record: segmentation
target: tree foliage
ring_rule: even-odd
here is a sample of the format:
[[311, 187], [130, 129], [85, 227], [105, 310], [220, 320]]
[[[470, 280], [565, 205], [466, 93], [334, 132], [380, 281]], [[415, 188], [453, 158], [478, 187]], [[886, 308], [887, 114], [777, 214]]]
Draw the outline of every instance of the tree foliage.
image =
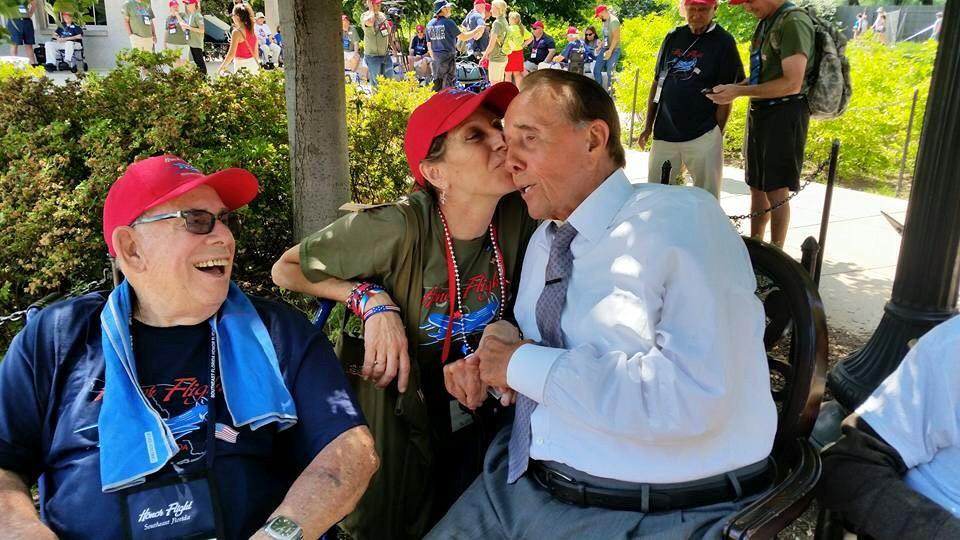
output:
[[[276, 70], [209, 80], [191, 68], [172, 68], [173, 54], [157, 55], [133, 51], [120, 56], [117, 68], [103, 76], [92, 75], [59, 86], [37, 72], [0, 65], [0, 151], [0, 278], [0, 315], [11, 313], [51, 293], [65, 293], [79, 285], [100, 279], [109, 265], [102, 235], [101, 209], [109, 186], [135, 160], [164, 153], [179, 155], [205, 172], [240, 166], [254, 173], [260, 181], [260, 195], [246, 208], [239, 211], [241, 224], [234, 277], [250, 293], [278, 296], [269, 275], [273, 262], [293, 243], [287, 126], [283, 74]], [[402, 147], [403, 133], [410, 111], [430, 94], [411, 81], [384, 81], [375, 96], [358, 95], [348, 89], [352, 193], [362, 202], [385, 202], [406, 192], [410, 184]], [[0, 341], [9, 340], [15, 327], [0, 327]]]

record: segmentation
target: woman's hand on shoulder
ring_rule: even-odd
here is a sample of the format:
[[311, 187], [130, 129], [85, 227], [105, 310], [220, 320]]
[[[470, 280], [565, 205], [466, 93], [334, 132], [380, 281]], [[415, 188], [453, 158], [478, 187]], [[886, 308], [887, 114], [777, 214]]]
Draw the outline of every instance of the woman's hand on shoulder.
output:
[[[362, 374], [365, 379], [371, 380], [380, 388], [385, 388], [396, 378], [399, 391], [406, 392], [410, 370], [410, 362], [406, 332], [400, 315], [395, 312], [384, 312], [372, 316], [364, 324], [364, 334], [365, 354]], [[392, 299], [384, 292], [370, 298], [365, 306], [368, 310], [378, 305], [394, 305]]]

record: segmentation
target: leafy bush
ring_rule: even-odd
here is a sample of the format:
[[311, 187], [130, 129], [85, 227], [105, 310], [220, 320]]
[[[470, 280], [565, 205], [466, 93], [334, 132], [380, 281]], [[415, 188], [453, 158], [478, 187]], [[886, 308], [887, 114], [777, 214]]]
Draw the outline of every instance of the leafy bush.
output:
[[[908, 180], [912, 175], [936, 52], [936, 42], [915, 43], [901, 42], [890, 48], [869, 34], [848, 44], [847, 55], [851, 64], [853, 94], [848, 111], [838, 119], [826, 121], [811, 121], [806, 150], [809, 168], [827, 158], [832, 140], [837, 137], [841, 142], [841, 156], [838, 177], [840, 182], [888, 194], [893, 194], [914, 90], [920, 90], [906, 169]], [[622, 25], [626, 61], [616, 88], [619, 109], [629, 117], [633, 98], [634, 72], [639, 68], [640, 78], [637, 103], [637, 123], [641, 123], [645, 110], [647, 92], [652, 81], [657, 52], [664, 35], [681, 20], [673, 10], [666, 13], [628, 20]], [[742, 98], [734, 102], [725, 134], [725, 153], [728, 159], [741, 163], [748, 101]], [[752, 35], [752, 26], [748, 30], [738, 7], [727, 13], [721, 6], [717, 21], [737, 36]], [[745, 69], [749, 69], [749, 42], [740, 42], [739, 49]]]
[[[135, 160], [163, 153], [178, 154], [205, 172], [236, 166], [248, 169], [260, 179], [260, 196], [239, 213], [243, 224], [239, 237], [234, 278], [254, 294], [276, 296], [269, 269], [285, 248], [293, 244], [287, 127], [283, 74], [279, 71], [264, 71], [255, 76], [229, 76], [210, 81], [191, 68], [171, 68], [172, 56], [132, 52], [119, 58], [118, 67], [104, 76], [88, 75], [84, 81], [55, 86], [48, 78], [1, 72], [0, 83], [0, 169], [0, 297], [0, 315], [11, 313], [42, 297], [100, 279], [109, 265], [101, 230], [101, 208], [110, 184]], [[407, 190], [407, 172], [402, 150], [402, 131], [411, 109], [429, 94], [414, 82], [385, 82], [376, 96], [349, 95], [349, 143], [351, 152], [353, 193], [366, 203], [392, 199]], [[18, 328], [0, 326], [0, 340], [8, 340]]]

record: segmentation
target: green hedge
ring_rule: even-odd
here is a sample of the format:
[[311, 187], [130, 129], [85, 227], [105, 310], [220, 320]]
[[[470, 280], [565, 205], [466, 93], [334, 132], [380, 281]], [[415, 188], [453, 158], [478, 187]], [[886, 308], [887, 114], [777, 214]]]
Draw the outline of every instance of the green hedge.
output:
[[[235, 166], [250, 169], [260, 180], [261, 192], [249, 207], [242, 211], [235, 277], [246, 289], [260, 295], [277, 296], [268, 272], [284, 249], [293, 244], [287, 128], [283, 74], [279, 71], [265, 71], [255, 76], [229, 76], [210, 81], [190, 68], [171, 68], [172, 56], [134, 53], [120, 57], [118, 67], [102, 77], [91, 73], [82, 81], [59, 86], [36, 73], [6, 70], [0, 76], [0, 183], [0, 313], [2, 317], [51, 293], [64, 293], [79, 285], [100, 279], [109, 265], [101, 230], [101, 208], [108, 188], [131, 161], [162, 153], [178, 154], [205, 172]], [[412, 82], [385, 81], [376, 95], [355, 94], [348, 88], [348, 117], [353, 193], [358, 201], [377, 202], [392, 199], [406, 191], [408, 174], [402, 152], [402, 134], [409, 112], [429, 94]], [[0, 326], [0, 340], [6, 342], [17, 329], [17, 325]]]
[[[811, 121], [806, 156], [810, 168], [828, 156], [833, 138], [841, 140], [840, 183], [885, 194], [894, 193], [914, 88], [920, 91], [906, 169], [907, 182], [912, 178], [920, 131], [936, 53], [936, 42], [902, 43], [890, 48], [869, 35], [848, 43], [847, 55], [851, 64], [853, 92], [849, 110], [841, 118], [827, 121]], [[642, 126], [647, 94], [653, 75], [657, 52], [666, 32], [682, 21], [672, 9], [666, 13], [631, 19], [624, 23], [622, 31], [625, 56], [624, 67], [616, 86], [618, 106], [628, 117], [632, 106], [634, 73], [640, 69], [637, 105], [637, 126]], [[747, 100], [739, 98], [734, 105], [725, 135], [725, 152], [730, 163], [741, 164]], [[717, 17], [720, 24], [735, 26], [739, 36], [746, 34], [742, 13], [721, 10]], [[748, 69], [749, 42], [742, 42], [739, 47], [744, 66]], [[642, 128], [636, 127], [635, 137]]]

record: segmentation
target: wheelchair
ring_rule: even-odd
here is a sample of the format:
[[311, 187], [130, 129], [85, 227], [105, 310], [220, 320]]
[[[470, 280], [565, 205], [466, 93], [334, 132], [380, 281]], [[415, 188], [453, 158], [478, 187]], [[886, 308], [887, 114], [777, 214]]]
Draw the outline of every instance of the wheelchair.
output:
[[55, 58], [51, 59], [46, 59], [46, 53], [45, 44], [39, 44], [35, 45], [34, 50], [38, 64], [43, 65], [48, 72], [61, 71], [71, 71], [75, 73], [84, 72], [88, 71], [88, 65], [85, 59], [85, 48], [83, 44], [83, 40], [76, 42], [81, 46], [74, 49], [73, 56], [75, 69], [71, 69], [70, 65], [65, 57], [65, 51], [57, 49]]

